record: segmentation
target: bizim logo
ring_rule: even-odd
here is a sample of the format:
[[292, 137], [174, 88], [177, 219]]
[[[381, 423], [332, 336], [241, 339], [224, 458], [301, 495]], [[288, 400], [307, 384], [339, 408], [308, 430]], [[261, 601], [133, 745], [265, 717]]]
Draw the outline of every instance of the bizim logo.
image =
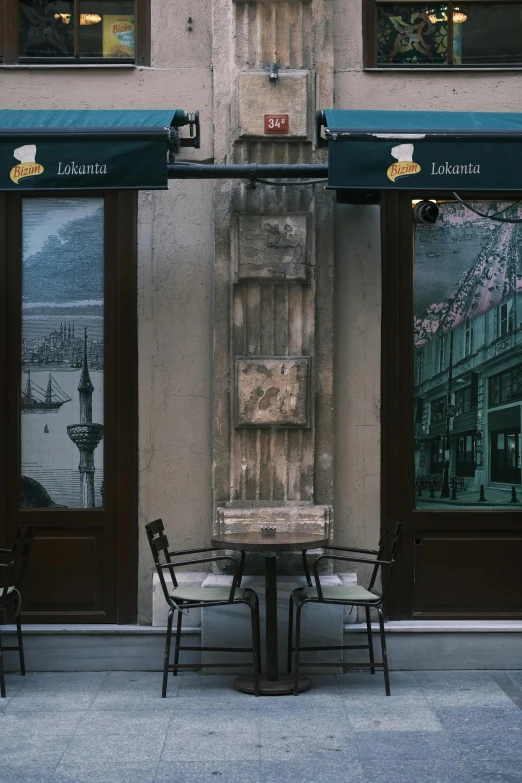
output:
[[16, 184], [23, 180], [43, 173], [44, 167], [40, 164], [36, 162], [36, 145], [26, 145], [14, 150], [13, 156], [20, 162], [12, 168], [10, 172], [10, 179]]
[[391, 149], [391, 155], [397, 159], [397, 163], [393, 163], [387, 170], [387, 176], [393, 183], [397, 179], [406, 176], [415, 174], [421, 171], [421, 166], [413, 161], [413, 144], [401, 144]]

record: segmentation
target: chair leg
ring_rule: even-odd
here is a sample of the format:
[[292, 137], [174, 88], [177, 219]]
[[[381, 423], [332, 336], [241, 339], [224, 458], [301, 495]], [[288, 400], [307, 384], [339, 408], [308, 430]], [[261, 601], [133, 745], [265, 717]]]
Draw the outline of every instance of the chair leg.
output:
[[253, 605], [249, 604], [251, 610], [252, 632], [252, 643], [253, 665], [254, 687], [256, 697], [259, 696], [259, 668], [258, 653], [259, 647], [258, 624], [258, 613], [257, 602]]
[[240, 563], [238, 579], [236, 587], [240, 587], [242, 581], [244, 568], [245, 560], [245, 552], [241, 550], [240, 557]]
[[299, 667], [300, 641], [301, 611], [303, 604], [298, 604], [296, 610], [295, 640], [294, 665], [294, 696], [298, 696]]
[[385, 683], [386, 695], [390, 697], [390, 688], [386, 644], [384, 626], [384, 620], [382, 612], [382, 609], [379, 605], [377, 608], [379, 620], [380, 632], [381, 645], [382, 651], [383, 667]]
[[162, 688], [162, 698], [166, 698], [168, 674], [169, 661], [170, 657], [170, 650], [172, 630], [173, 614], [174, 610], [170, 607], [168, 615], [166, 641], [164, 657], [164, 664]]
[[25, 664], [22, 633], [20, 617], [18, 615], [16, 620], [18, 643], [18, 648], [20, 663], [21, 675], [25, 676], [26, 672], [25, 668]]
[[257, 638], [257, 646], [258, 668], [258, 672], [261, 673], [261, 637], [260, 618], [259, 599], [256, 593], [256, 616]]
[[178, 671], [177, 669], [177, 665], [179, 661], [179, 657], [181, 636], [182, 616], [182, 611], [178, 609], [177, 625], [175, 647], [174, 660], [173, 675], [177, 676]]
[[290, 674], [292, 670], [292, 653], [293, 631], [293, 599], [291, 595], [289, 603], [288, 632], [288, 640], [287, 663], [287, 670]]
[[[370, 611], [369, 607], [365, 607], [366, 618], [367, 632], [369, 649], [369, 653], [370, 663], [373, 664], [375, 659], [374, 658], [374, 652], [371, 625]], [[371, 674], [375, 674], [375, 668], [372, 666], [370, 670]]]
[[2, 645], [0, 636], [0, 698], [6, 698], [5, 676], [4, 672], [3, 655]]

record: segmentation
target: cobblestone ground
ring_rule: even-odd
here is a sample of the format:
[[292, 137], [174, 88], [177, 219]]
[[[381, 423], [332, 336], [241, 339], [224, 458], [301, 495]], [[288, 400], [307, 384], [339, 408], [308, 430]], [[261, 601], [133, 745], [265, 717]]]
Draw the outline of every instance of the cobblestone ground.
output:
[[168, 698], [161, 700], [159, 673], [42, 673], [7, 676], [8, 697], [0, 701], [0, 783], [208, 783], [220, 780], [224, 783], [419, 783], [515, 783], [522, 780], [522, 672], [439, 671], [435, 672], [395, 672], [391, 674], [392, 696], [385, 697], [382, 675], [356, 672], [340, 676], [313, 676], [313, 689], [296, 697], [251, 697], [232, 690], [232, 676], [191, 675], [170, 676]]

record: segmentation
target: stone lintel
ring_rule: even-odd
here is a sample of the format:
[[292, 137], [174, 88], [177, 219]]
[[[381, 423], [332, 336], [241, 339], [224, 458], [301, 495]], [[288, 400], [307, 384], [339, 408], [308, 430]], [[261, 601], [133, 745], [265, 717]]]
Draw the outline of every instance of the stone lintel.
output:
[[305, 532], [321, 534], [331, 537], [332, 533], [332, 508], [328, 506], [301, 505], [297, 506], [264, 506], [243, 508], [237, 507], [218, 507], [217, 512], [217, 534], [260, 531], [261, 525], [275, 525], [279, 532]]

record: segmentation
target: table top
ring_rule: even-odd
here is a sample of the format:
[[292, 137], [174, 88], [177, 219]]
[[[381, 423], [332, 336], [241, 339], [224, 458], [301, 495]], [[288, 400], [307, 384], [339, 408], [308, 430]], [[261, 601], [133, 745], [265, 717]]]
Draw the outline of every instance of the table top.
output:
[[245, 532], [229, 533], [213, 536], [211, 540], [212, 546], [224, 549], [233, 549], [247, 551], [284, 551], [314, 549], [328, 546], [329, 539], [322, 534], [301, 533], [293, 532], [281, 532], [270, 535], [263, 535], [259, 532]]

